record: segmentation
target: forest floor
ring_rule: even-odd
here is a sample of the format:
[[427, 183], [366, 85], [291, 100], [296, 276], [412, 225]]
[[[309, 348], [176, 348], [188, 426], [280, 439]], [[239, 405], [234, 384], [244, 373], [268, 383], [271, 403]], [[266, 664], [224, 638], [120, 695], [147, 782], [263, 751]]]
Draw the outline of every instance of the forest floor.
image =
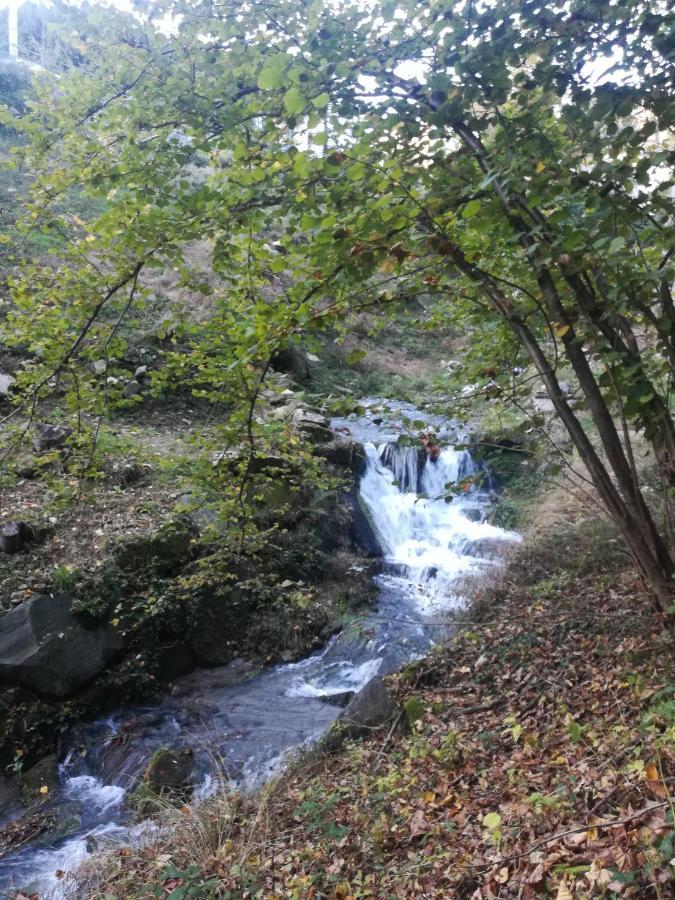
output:
[[530, 535], [499, 576], [476, 593], [467, 625], [434, 654], [387, 679], [402, 708], [396, 727], [383, 729], [331, 756], [305, 759], [256, 797], [225, 794], [199, 806], [163, 809], [157, 834], [142, 848], [124, 847], [92, 860], [79, 875], [80, 896], [121, 900], [138, 897], [205, 898], [488, 898], [669, 898], [674, 894], [675, 710], [672, 641], [644, 594], [608, 525], [569, 506], [542, 531]]

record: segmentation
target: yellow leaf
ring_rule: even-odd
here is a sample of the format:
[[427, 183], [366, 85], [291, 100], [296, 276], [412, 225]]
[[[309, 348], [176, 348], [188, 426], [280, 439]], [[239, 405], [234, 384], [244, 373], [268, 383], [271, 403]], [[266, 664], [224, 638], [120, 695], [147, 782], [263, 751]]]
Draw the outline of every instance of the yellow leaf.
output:
[[657, 796], [661, 798], [667, 797], [667, 792], [661, 780], [657, 766], [652, 762], [645, 767], [645, 773], [650, 790]]
[[509, 871], [508, 867], [504, 866], [499, 871], [496, 877], [496, 881], [501, 884], [507, 883], [509, 876]]
[[567, 324], [554, 323], [555, 329], [556, 334], [561, 338], [569, 331], [571, 326]]
[[538, 161], [535, 168], [536, 173], [539, 174], [543, 172], [546, 168], [546, 164], [542, 161]]
[[46, 785], [44, 785], [39, 788], [39, 793], [43, 795], [45, 795], [49, 793], [49, 787]]
[[424, 802], [427, 803], [432, 803], [435, 798], [435, 793], [432, 791], [425, 791], [422, 796]]

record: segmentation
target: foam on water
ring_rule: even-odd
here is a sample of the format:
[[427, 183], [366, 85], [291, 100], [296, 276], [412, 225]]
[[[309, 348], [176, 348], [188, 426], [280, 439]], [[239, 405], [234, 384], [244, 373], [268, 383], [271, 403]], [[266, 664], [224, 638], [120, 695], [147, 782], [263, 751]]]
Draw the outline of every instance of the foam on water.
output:
[[357, 664], [346, 661], [335, 662], [324, 670], [313, 679], [307, 679], [298, 678], [286, 691], [287, 696], [304, 697], [324, 697], [350, 691], [358, 691], [372, 678], [378, 673], [382, 662], [381, 658], [377, 657]]

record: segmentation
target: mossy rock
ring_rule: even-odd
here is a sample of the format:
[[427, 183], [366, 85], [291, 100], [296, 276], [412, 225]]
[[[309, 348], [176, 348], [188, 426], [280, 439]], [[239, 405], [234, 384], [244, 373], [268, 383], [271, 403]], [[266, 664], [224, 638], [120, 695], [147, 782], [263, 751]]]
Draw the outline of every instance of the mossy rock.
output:
[[161, 747], [153, 754], [144, 773], [143, 780], [129, 798], [129, 804], [141, 814], [147, 814], [157, 810], [161, 800], [177, 804], [183, 803], [189, 798], [192, 788], [192, 776], [194, 764], [194, 751], [190, 748], [181, 748]]
[[50, 796], [59, 785], [58, 762], [55, 754], [50, 754], [28, 770], [22, 773], [19, 780], [22, 797], [27, 804]]
[[413, 727], [418, 720], [422, 719], [426, 711], [423, 703], [416, 697], [412, 696], [406, 700], [403, 707], [407, 723], [409, 727]]

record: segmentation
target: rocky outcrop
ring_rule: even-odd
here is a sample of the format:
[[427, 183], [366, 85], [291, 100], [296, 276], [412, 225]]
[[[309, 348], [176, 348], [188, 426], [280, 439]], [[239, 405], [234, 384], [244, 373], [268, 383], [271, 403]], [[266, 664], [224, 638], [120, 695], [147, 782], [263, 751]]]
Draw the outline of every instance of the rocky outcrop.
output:
[[350, 438], [337, 435], [331, 440], [316, 447], [315, 454], [325, 459], [332, 464], [352, 471], [356, 476], [360, 476], [364, 471], [366, 463], [366, 456], [363, 444]]
[[111, 626], [87, 629], [71, 614], [72, 596], [62, 595], [38, 595], [0, 618], [0, 679], [12, 684], [29, 688], [40, 694], [55, 696], [67, 696], [102, 671], [122, 647], [122, 639]]
[[340, 749], [346, 740], [361, 737], [393, 721], [400, 712], [398, 705], [386, 688], [381, 678], [377, 676], [369, 681], [350, 701], [340, 716], [319, 743], [318, 747], [319, 751], [334, 751]]
[[292, 415], [291, 421], [294, 428], [302, 438], [315, 443], [321, 443], [331, 441], [333, 437], [333, 432], [331, 431], [329, 421], [320, 413], [303, 408], [298, 408]]

